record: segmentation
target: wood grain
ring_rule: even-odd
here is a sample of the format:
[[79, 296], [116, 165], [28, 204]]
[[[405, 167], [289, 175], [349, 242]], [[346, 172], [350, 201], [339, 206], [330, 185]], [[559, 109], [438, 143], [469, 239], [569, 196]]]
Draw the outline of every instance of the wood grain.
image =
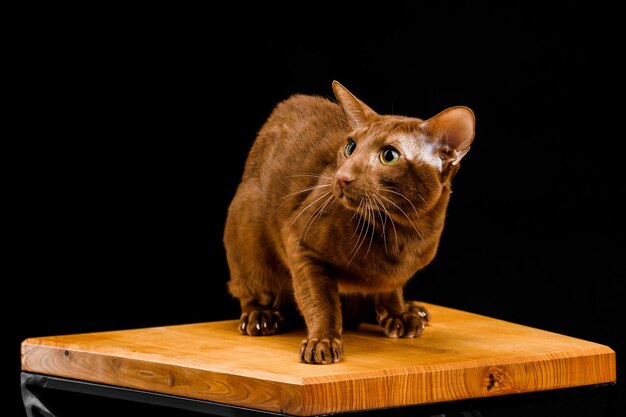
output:
[[344, 336], [345, 356], [341, 363], [330, 365], [309, 365], [298, 362], [299, 344], [306, 334], [297, 332], [264, 337], [240, 336], [236, 321], [227, 321], [74, 335], [31, 338], [22, 342], [22, 369], [26, 371], [207, 400], [265, 410], [303, 416], [454, 400], [612, 382], [616, 380], [615, 352], [607, 346], [440, 306], [427, 305], [433, 315], [433, 322], [419, 339], [386, 339], [376, 326], [364, 325], [357, 331], [346, 332]]

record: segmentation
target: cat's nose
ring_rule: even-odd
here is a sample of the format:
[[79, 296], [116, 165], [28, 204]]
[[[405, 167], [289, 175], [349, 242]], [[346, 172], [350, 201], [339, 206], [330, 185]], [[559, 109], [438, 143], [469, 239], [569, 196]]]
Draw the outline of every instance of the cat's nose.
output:
[[349, 183], [353, 181], [353, 178], [348, 175], [344, 173], [337, 173], [336, 178], [337, 181], [340, 188], [341, 189], [343, 190]]

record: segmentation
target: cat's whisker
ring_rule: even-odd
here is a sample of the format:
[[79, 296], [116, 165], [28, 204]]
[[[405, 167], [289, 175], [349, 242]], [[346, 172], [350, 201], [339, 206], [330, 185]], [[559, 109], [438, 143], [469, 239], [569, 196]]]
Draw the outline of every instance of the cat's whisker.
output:
[[303, 174], [295, 174], [287, 176], [286, 177], [286, 178], [303, 177], [307, 177], [318, 178], [333, 180], [333, 177], [331, 176], [320, 174], [311, 174], [305, 173]]
[[362, 219], [361, 216], [358, 216], [361, 207], [365, 200], [361, 199], [359, 205], [353, 214], [350, 220], [350, 223], [357, 215], [357, 224], [353, 233], [351, 237], [354, 237], [356, 234], [358, 230], [360, 223]]
[[[350, 264], [360, 249], [363, 243], [367, 236], [367, 223], [365, 217], [365, 208], [366, 204], [364, 203], [364, 199], [362, 198], [358, 208], [360, 220], [359, 218], [360, 225], [359, 234], [356, 240], [355, 246], [353, 248], [351, 252], [352, 256], [348, 262]], [[363, 213], [359, 212], [363, 209]]]
[[374, 196], [378, 201], [385, 212], [386, 216], [391, 222], [392, 228], [393, 228], [396, 245], [396, 251], [398, 257], [400, 254], [398, 237], [397, 232], [397, 230], [393, 218], [387, 209], [384, 203], [377, 194], [374, 194]]
[[318, 184], [318, 185], [307, 187], [299, 191], [291, 193], [281, 198], [284, 199], [289, 199], [295, 196], [304, 192], [313, 190], [321, 188], [329, 187], [332, 185], [330, 184]]
[[[399, 191], [400, 189], [401, 188], [390, 186], [386, 187], [379, 187], [379, 190], [382, 190], [392, 192]], [[419, 192], [417, 192], [418, 197], [423, 201], [425, 205], [429, 207], [431, 209], [433, 209], [432, 205], [431, 205], [424, 199], [423, 195]], [[397, 193], [400, 195], [405, 198], [407, 198], [405, 196], [400, 193]], [[410, 199], [409, 202], [411, 202]]]
[[285, 200], [275, 209], [273, 213], [276, 214], [277, 211], [285, 204], [290, 200], [300, 194], [306, 192], [324, 188], [329, 187], [332, 185], [330, 184], [318, 184], [318, 185], [307, 187], [299, 191], [292, 193], [289, 194], [281, 198]]
[[[333, 197], [331, 194], [314, 212], [309, 218], [303, 227], [299, 237], [298, 242], [305, 240], [309, 230], [315, 221], [320, 217], [327, 206], [332, 203]], [[304, 231], [304, 237], [302, 234]]]
[[357, 239], [357, 246], [354, 251], [355, 256], [362, 244], [362, 239], [366, 238], [367, 227], [366, 214], [365, 209], [366, 211], [366, 204], [365, 199], [362, 198], [361, 202], [364, 203], [359, 205], [359, 223], [360, 221], [359, 235]]
[[424, 198], [421, 193], [418, 192], [417, 194], [424, 203], [431, 209], [433, 208]]
[[[381, 222], [382, 228], [382, 232], [383, 242], [386, 255], [388, 251], [386, 240], [386, 222], [387, 214], [383, 219], [383, 213], [382, 213], [378, 203], [377, 203], [375, 194], [373, 194], [373, 196], [372, 201], [376, 208], [375, 210], [379, 217]], [[384, 211], [384, 206], [383, 209]]]
[[367, 201], [368, 217], [368, 221], [371, 225], [371, 232], [370, 241], [366, 252], [364, 256], [364, 261], [367, 256], [368, 255], [371, 248], [375, 232], [376, 222], [375, 216], [374, 209], [371, 203], [371, 200], [369, 196], [366, 196]]
[[294, 219], [291, 223], [291, 226], [296, 222], [301, 215], [313, 205], [320, 200], [328, 196], [332, 192], [328, 191], [324, 193], [319, 197], [312, 202], [299, 212], [299, 213]]
[[318, 217], [318, 214], [323, 210], [324, 206], [328, 201], [328, 199], [333, 197], [328, 197], [321, 205], [317, 208], [315, 210], [309, 217], [302, 228], [298, 241], [299, 242], [303, 241], [306, 237], [311, 226], [315, 221]]
[[408, 201], [413, 209], [415, 213], [418, 218], [420, 217], [418, 212], [417, 212], [416, 208], [410, 199], [408, 198], [403, 194], [399, 192], [394, 191], [390, 189], [382, 189], [385, 191], [398, 195]]
[[378, 187], [379, 190], [395, 190], [400, 191], [401, 189], [401, 188], [394, 186], [386, 186], [382, 187]]
[[424, 240], [423, 236], [411, 220], [410, 218], [404, 210], [399, 206], [391, 200], [381, 195], [379, 196], [384, 199], [390, 203], [403, 213], [404, 215], [422, 240]]

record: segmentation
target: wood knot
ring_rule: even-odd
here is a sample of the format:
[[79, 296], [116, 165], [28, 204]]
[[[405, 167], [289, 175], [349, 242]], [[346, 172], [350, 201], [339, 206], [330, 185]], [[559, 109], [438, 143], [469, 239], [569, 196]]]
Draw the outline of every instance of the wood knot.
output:
[[484, 385], [488, 393], [501, 393], [505, 392], [514, 391], [513, 383], [509, 375], [505, 369], [499, 368], [490, 368], [486, 373], [484, 380]]
[[145, 378], [153, 378], [156, 376], [154, 372], [147, 370], [139, 370], [138, 373], [139, 376]]

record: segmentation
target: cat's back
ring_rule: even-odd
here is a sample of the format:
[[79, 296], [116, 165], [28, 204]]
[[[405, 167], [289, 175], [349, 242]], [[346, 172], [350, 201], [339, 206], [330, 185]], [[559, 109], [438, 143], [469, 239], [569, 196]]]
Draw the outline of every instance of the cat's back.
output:
[[281, 175], [288, 174], [295, 169], [303, 172], [314, 172], [319, 170], [321, 166], [329, 162], [328, 154], [333, 156], [333, 161], [339, 146], [349, 128], [343, 112], [338, 105], [323, 97], [297, 94], [283, 101], [276, 106], [268, 119], [259, 132], [248, 158], [244, 174], [244, 180], [253, 177], [266, 176], [273, 172]]
[[[316, 132], [320, 134], [328, 133], [328, 129], [338, 129], [347, 128], [347, 123], [344, 115], [339, 105], [323, 97], [317, 96], [297, 94], [292, 96], [278, 104], [275, 108], [260, 132], [260, 137], [264, 134], [273, 133], [289, 134], [298, 132], [305, 133], [309, 132], [307, 136], [314, 136]], [[323, 126], [319, 123], [327, 123]]]

